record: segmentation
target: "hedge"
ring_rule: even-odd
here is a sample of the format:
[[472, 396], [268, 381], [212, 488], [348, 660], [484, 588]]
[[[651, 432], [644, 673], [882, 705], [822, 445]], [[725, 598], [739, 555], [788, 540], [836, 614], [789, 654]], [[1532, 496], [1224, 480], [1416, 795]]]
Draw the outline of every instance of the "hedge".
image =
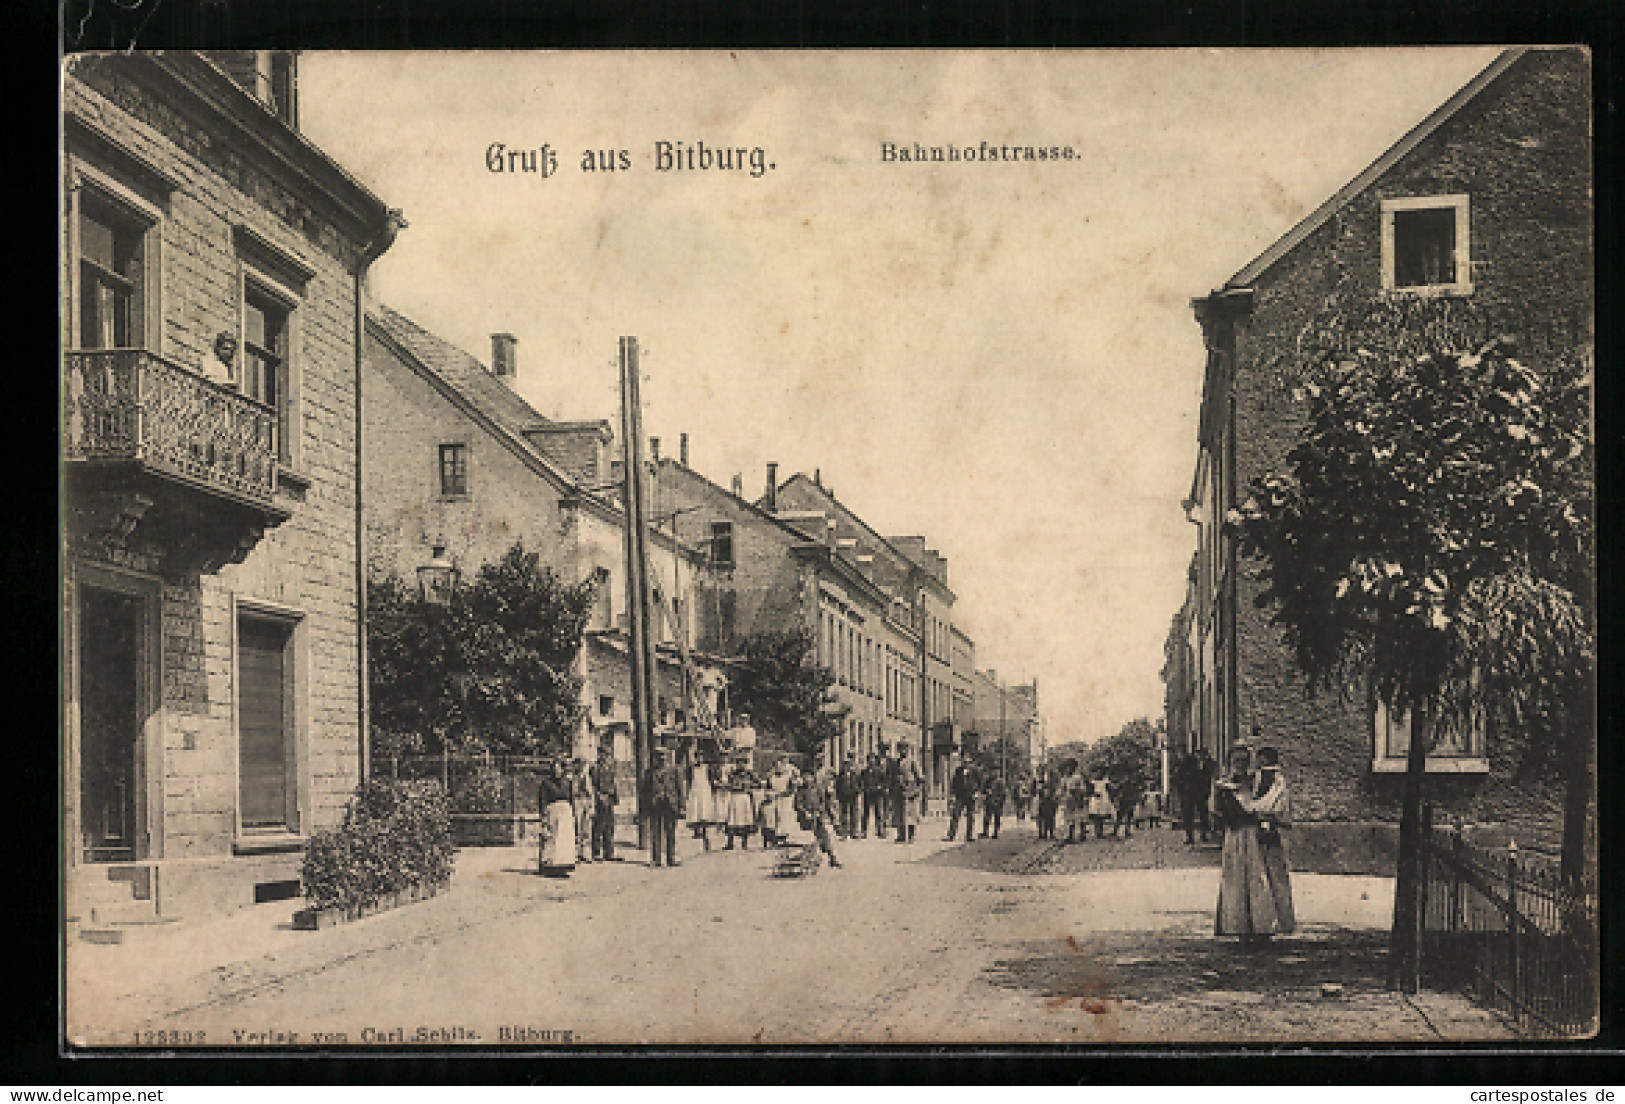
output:
[[454, 850], [447, 799], [438, 781], [411, 782], [377, 777], [359, 785], [340, 826], [314, 833], [305, 851], [302, 872], [303, 889], [313, 908], [359, 908], [413, 887], [443, 884], [450, 876]]

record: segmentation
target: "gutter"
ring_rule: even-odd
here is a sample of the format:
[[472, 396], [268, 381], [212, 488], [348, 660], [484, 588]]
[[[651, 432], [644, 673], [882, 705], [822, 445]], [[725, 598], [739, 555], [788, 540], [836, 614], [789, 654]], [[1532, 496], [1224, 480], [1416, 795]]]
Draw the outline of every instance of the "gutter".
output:
[[399, 230], [408, 226], [400, 210], [392, 207], [386, 211], [383, 227], [363, 250], [354, 274], [354, 398], [355, 484], [354, 507], [358, 682], [358, 726], [359, 780], [368, 780], [370, 767], [370, 707], [367, 635], [366, 554], [363, 503], [363, 370], [366, 319], [365, 302], [365, 283], [372, 264], [391, 247]]

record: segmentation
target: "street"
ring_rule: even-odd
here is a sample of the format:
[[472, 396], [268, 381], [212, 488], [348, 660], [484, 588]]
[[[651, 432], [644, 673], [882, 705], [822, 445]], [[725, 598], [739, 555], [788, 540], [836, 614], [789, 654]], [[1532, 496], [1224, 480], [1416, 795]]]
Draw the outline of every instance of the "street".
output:
[[[946, 844], [942, 819], [927, 819], [912, 847], [875, 839], [840, 841], [841, 867], [802, 878], [773, 878], [767, 852], [703, 852], [687, 838], [680, 869], [650, 869], [639, 852], [625, 851], [627, 861], [582, 866], [565, 882], [533, 875], [526, 848], [463, 850], [452, 893], [322, 932], [298, 932], [285, 922], [293, 902], [248, 910], [229, 920], [137, 934], [121, 946], [78, 946], [69, 982], [70, 1037], [97, 1044], [201, 1042], [205, 1045], [678, 1043], [1067, 1043], [1477, 1039], [1509, 1037], [1499, 1022], [1453, 995], [1429, 994], [1408, 1001], [1381, 986], [1391, 882], [1370, 878], [1295, 876], [1301, 930], [1259, 952], [1211, 936], [1216, 854], [1191, 851], [1167, 828], [1052, 850], [1025, 824], [1008, 823], [1000, 839]], [[1083, 873], [1025, 872], [1078, 867]]]

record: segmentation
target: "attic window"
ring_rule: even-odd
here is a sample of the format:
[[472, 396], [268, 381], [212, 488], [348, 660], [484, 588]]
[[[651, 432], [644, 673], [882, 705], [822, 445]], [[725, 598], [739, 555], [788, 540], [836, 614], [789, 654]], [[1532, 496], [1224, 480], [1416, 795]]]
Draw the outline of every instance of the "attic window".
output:
[[1450, 195], [1382, 200], [1382, 274], [1384, 290], [1412, 294], [1469, 294], [1472, 290], [1469, 271], [1469, 207], [1466, 195]]

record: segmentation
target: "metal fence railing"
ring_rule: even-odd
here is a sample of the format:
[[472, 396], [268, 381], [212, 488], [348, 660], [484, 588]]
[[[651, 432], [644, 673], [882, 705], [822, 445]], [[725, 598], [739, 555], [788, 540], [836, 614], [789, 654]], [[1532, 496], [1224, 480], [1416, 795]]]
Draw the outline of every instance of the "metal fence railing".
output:
[[1521, 1033], [1569, 1038], [1591, 1034], [1597, 1029], [1600, 985], [1598, 898], [1595, 881], [1565, 882], [1551, 856], [1519, 850], [1515, 843], [1493, 850], [1466, 841], [1460, 828], [1435, 830], [1429, 823], [1426, 833], [1421, 969], [1431, 986], [1466, 991], [1476, 1002], [1505, 1016]]

